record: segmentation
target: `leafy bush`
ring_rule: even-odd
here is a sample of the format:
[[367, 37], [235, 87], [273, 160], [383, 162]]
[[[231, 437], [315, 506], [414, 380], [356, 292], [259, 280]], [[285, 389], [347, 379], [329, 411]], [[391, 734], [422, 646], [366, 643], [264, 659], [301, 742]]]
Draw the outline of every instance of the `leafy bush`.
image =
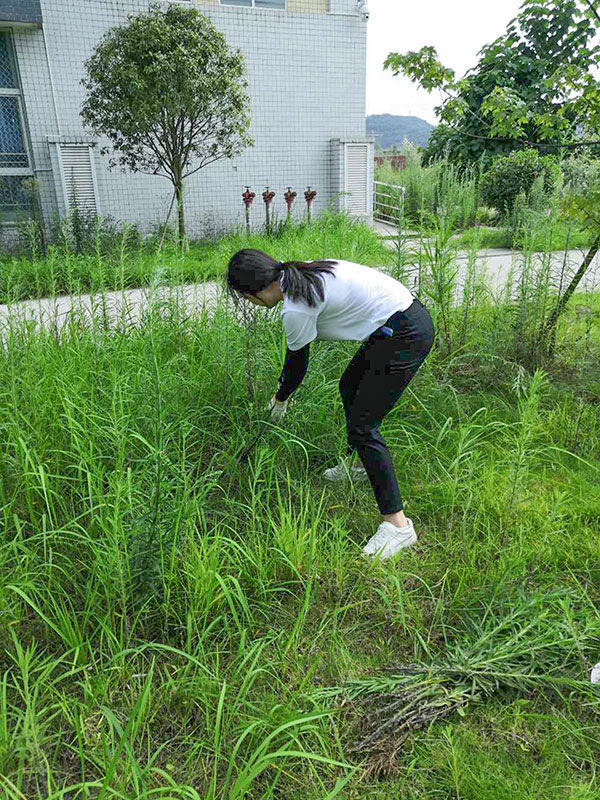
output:
[[537, 150], [530, 148], [513, 153], [508, 156], [500, 156], [494, 159], [490, 168], [483, 174], [481, 184], [482, 199], [484, 204], [496, 208], [503, 213], [508, 213], [512, 211], [517, 196], [521, 193], [528, 194], [531, 190], [537, 177], [543, 174], [544, 191], [552, 192], [559, 169], [555, 156], [541, 156]]

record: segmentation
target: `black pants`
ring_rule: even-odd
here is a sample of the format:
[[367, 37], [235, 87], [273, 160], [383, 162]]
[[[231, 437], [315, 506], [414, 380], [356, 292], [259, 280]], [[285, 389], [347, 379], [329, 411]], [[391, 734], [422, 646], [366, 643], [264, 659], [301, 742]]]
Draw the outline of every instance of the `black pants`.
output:
[[346, 416], [348, 447], [348, 455], [356, 449], [367, 473], [381, 514], [391, 514], [404, 509], [392, 460], [379, 428], [384, 417], [394, 406], [431, 349], [434, 333], [431, 314], [416, 298], [406, 311], [396, 311], [385, 324], [394, 330], [393, 336], [386, 338], [379, 328], [364, 341], [342, 375], [339, 386]]

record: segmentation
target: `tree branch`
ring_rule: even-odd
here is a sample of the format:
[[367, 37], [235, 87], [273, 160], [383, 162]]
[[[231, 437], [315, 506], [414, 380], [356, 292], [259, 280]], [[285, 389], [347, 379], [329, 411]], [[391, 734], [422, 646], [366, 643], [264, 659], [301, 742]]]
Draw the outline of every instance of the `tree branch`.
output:
[[572, 148], [592, 146], [600, 145], [600, 140], [595, 140], [576, 142], [559, 143], [547, 142], [535, 142], [524, 139], [514, 138], [485, 136], [471, 133], [471, 132], [454, 127], [448, 123], [444, 123], [452, 130], [463, 136], [467, 136], [471, 138], [493, 142], [515, 143], [527, 145], [538, 148], [554, 148], [558, 149], [563, 148], [567, 149]]
[[551, 335], [560, 315], [562, 314], [568, 302], [600, 248], [600, 232], [598, 232], [584, 260], [572, 279], [569, 285], [563, 294], [558, 300], [554, 309], [542, 329], [542, 333], [546, 338]]
[[226, 157], [226, 155], [222, 153], [212, 158], [202, 161], [200, 165], [183, 176], [185, 178], [189, 177], [189, 176], [194, 174], [202, 168], [214, 162], [222, 159]]
[[599, 23], [600, 21], [600, 16], [597, 10], [590, 0], [584, 0], [584, 1], [593, 15], [595, 16], [598, 21]]
[[[589, 146], [600, 145], [600, 140], [594, 140], [586, 142], [557, 143], [543, 142], [533, 142], [525, 139], [502, 137], [483, 136], [471, 133], [465, 130], [461, 130], [448, 123], [444, 123], [450, 128], [461, 134], [471, 138], [493, 142], [502, 142], [507, 143], [514, 142], [538, 148], [548, 147], [559, 148], [573, 148]], [[489, 128], [491, 127], [489, 123], [476, 113], [467, 105], [466, 109], [474, 119]], [[439, 90], [445, 92], [448, 98], [452, 97], [445, 87]]]
[[[168, 142], [167, 138], [162, 138], [156, 134], [150, 134], [144, 138], [146, 146], [154, 155], [158, 161], [159, 167], [163, 167], [171, 175], [168, 175], [171, 180], [172, 173], [171, 166], [172, 160], [167, 146]], [[162, 151], [159, 146], [160, 144], [162, 147]]]

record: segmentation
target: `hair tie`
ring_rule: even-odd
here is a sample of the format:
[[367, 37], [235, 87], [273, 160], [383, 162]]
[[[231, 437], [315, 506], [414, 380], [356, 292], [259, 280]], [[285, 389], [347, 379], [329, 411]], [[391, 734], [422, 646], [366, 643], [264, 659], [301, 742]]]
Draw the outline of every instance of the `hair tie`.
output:
[[279, 262], [277, 265], [277, 266], [280, 270], [281, 271], [285, 266], [285, 262]]

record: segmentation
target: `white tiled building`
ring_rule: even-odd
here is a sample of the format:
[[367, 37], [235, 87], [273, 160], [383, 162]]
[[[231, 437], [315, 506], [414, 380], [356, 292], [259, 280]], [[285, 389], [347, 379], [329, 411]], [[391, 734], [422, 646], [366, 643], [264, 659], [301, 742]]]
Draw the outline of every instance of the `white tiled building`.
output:
[[[242, 193], [248, 184], [257, 195], [251, 213], [254, 226], [265, 221], [261, 195], [267, 185], [277, 193], [272, 208], [280, 218], [285, 215], [284, 190], [289, 186], [298, 193], [293, 215], [298, 218], [305, 212], [304, 191], [309, 185], [318, 192], [313, 208], [316, 212], [331, 205], [368, 218], [372, 212], [372, 141], [365, 134], [365, 95], [366, 21], [358, 0], [178, 0], [206, 14], [232, 47], [241, 49], [246, 57], [251, 103], [251, 135], [256, 143], [233, 161], [222, 160], [199, 171], [187, 181], [185, 210], [188, 232], [195, 236], [207, 228], [225, 228], [243, 221]], [[164, 178], [107, 169], [107, 159], [100, 155], [95, 140], [83, 129], [79, 113], [84, 96], [83, 64], [107, 28], [126, 23], [128, 15], [148, 11], [148, 3], [141, 0], [0, 0], [0, 218], [5, 226], [14, 214], [15, 203], [25, 203], [19, 186], [28, 176], [39, 180], [44, 215], [48, 221], [57, 213], [64, 214], [75, 191], [79, 204], [116, 219], [137, 223], [143, 231], [164, 220], [172, 197], [172, 185]]]

